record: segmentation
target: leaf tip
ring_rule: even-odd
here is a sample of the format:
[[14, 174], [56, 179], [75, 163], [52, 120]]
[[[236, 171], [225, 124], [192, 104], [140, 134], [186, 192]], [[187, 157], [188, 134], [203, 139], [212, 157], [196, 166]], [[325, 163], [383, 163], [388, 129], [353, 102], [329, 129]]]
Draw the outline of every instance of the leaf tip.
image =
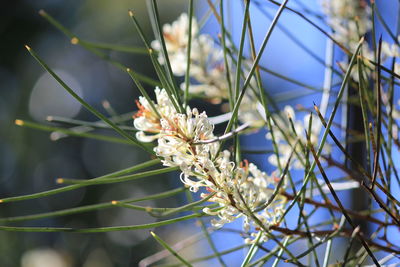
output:
[[48, 116], [47, 115], [46, 120], [50, 122], [53, 121], [54, 117], [52, 116]]
[[46, 15], [46, 12], [42, 9], [41, 9], [38, 11], [39, 15], [44, 16]]
[[133, 17], [134, 15], [133, 11], [131, 10], [129, 10], [128, 13], [130, 17]]
[[15, 122], [15, 124], [19, 126], [23, 126], [24, 125], [24, 121], [22, 120], [16, 119]]
[[61, 138], [61, 134], [58, 132], [52, 132], [50, 135], [50, 140], [52, 141], [56, 141], [60, 139]]
[[31, 49], [28, 45], [25, 45], [25, 47], [30, 53]]
[[112, 200], [111, 203], [113, 205], [117, 205], [118, 203], [118, 201], [114, 200]]
[[70, 41], [71, 43], [71, 44], [75, 45], [79, 43], [79, 39], [77, 37], [73, 37], [73, 39], [72, 37]]
[[111, 106], [110, 102], [107, 100], [103, 100], [102, 102], [102, 106], [106, 109], [110, 108]]
[[57, 184], [63, 184], [64, 183], [64, 179], [62, 178], [57, 178], [56, 181]]
[[318, 106], [314, 103], [314, 108], [317, 113], [320, 113]]

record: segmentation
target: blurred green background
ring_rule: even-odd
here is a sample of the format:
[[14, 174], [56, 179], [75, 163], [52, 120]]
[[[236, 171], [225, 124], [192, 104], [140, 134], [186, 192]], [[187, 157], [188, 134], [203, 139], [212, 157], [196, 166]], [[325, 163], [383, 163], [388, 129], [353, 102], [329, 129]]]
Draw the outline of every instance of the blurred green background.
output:
[[[15, 126], [14, 119], [20, 119], [45, 123], [47, 115], [53, 115], [91, 121], [97, 120], [85, 110], [52, 79], [27, 52], [23, 45], [28, 44], [82, 97], [101, 112], [105, 113], [101, 103], [106, 99], [119, 114], [136, 110], [135, 100], [139, 95], [127, 74], [76, 45], [72, 45], [68, 39], [40, 16], [37, 11], [44, 9], [79, 37], [86, 40], [123, 45], [141, 45], [127, 11], [132, 8], [149, 37], [153, 39], [144, 0], [121, 0], [117, 1], [101, 0], [69, 1], [53, 0], [21, 1], [4, 1], [0, 13], [0, 34], [1, 38], [0, 71], [0, 198], [32, 193], [56, 187], [55, 178], [60, 177], [86, 179], [98, 176], [148, 160], [148, 155], [140, 154], [135, 147], [72, 137], [63, 138], [55, 142], [50, 140], [49, 133]], [[42, 259], [47, 259], [48, 266], [136, 266], [141, 259], [160, 250], [155, 241], [149, 237], [148, 230], [130, 232], [118, 232], [106, 234], [73, 234], [51, 233], [44, 234], [0, 232], [0, 266], [20, 266], [22, 258], [24, 266], [38, 266], [32, 264], [36, 254], [31, 249], [54, 249], [54, 251], [43, 250], [37, 251]], [[179, 183], [168, 178], [159, 176], [136, 182], [87, 188], [37, 200], [25, 201], [0, 206], [0, 217], [7, 217], [44, 212], [131, 197], [138, 197], [177, 187]], [[108, 209], [102, 211], [15, 224], [29, 226], [90, 227], [139, 224], [152, 222], [156, 219], [137, 211], [118, 209]], [[107, 52], [109, 56], [142, 73], [150, 76], [154, 75], [149, 60], [144, 56], [125, 53]], [[174, 20], [179, 14], [186, 10], [185, 1], [159, 1], [163, 22]], [[138, 203], [147, 206], [177, 206], [177, 199], [170, 198], [159, 203]], [[56, 252], [65, 260], [64, 265], [58, 265], [50, 260]], [[100, 133], [113, 135], [112, 131], [103, 131]]]

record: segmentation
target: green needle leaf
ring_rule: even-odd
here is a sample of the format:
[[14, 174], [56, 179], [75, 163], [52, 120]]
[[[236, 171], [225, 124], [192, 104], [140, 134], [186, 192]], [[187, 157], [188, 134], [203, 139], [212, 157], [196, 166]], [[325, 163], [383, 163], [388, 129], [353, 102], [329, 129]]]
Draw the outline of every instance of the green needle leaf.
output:
[[[77, 189], [87, 185], [83, 184], [75, 184], [77, 185], [72, 185], [60, 188], [50, 190], [37, 193], [19, 196], [0, 199], [0, 203], [19, 201], [39, 198], [48, 196], [60, 193]], [[96, 178], [86, 181], [88, 182], [93, 181], [97, 181], [119, 176], [152, 166], [160, 163], [160, 159], [155, 159], [136, 165], [132, 167], [128, 168], [115, 172]]]
[[[102, 209], [114, 207], [113, 202], [105, 202], [107, 203], [102, 203], [71, 208], [57, 211], [28, 215], [20, 216], [5, 218], [0, 218], [0, 223], [6, 223], [24, 221], [41, 219], [46, 218], [64, 216], [68, 215], [81, 213], [85, 212], [96, 211]], [[150, 200], [161, 199], [173, 196], [186, 190], [186, 189], [182, 187], [175, 189], [171, 190], [157, 194], [150, 195], [142, 198], [135, 198], [119, 200], [118, 203], [132, 203], [141, 201]]]
[[250, 262], [255, 255], [258, 249], [258, 243], [262, 235], [262, 234], [261, 230], [257, 235], [257, 236], [254, 242], [250, 248], [244, 260], [241, 265], [241, 267], [247, 267]]
[[130, 141], [125, 139], [102, 135], [90, 133], [80, 132], [68, 129], [57, 127], [50, 126], [42, 124], [31, 122], [21, 120], [17, 119], [16, 121], [15, 119], [15, 124], [19, 126], [26, 127], [39, 130], [53, 132], [63, 133], [71, 136], [75, 136], [93, 139], [110, 142], [133, 145]]
[[172, 248], [164, 241], [158, 236], [154, 233], [155, 232], [150, 231], [151, 234], [157, 242], [161, 245], [166, 249], [174, 256], [186, 266], [193, 266], [188, 262], [181, 256]]
[[172, 224], [178, 222], [189, 220], [197, 217], [208, 216], [201, 213], [197, 213], [195, 214], [189, 215], [176, 218], [168, 220], [161, 221], [153, 223], [139, 225], [121, 226], [108, 227], [90, 228], [82, 228], [78, 229], [76, 228], [54, 227], [20, 227], [4, 226], [0, 226], [0, 231], [21, 232], [59, 232], [82, 233], [94, 233], [107, 232], [124, 231], [128, 231], [142, 229], [147, 229], [167, 225]]
[[122, 136], [129, 140], [134, 144], [140, 147], [151, 154], [155, 154], [152, 150], [144, 145], [138, 141], [132, 136], [121, 129], [114, 123], [102, 114], [95, 109], [78, 95], [57, 75], [53, 72], [43, 60], [28, 46], [25, 46], [29, 52], [40, 64], [64, 89], [80, 103], [88, 110], [100, 119], [110, 126], [118, 133]]

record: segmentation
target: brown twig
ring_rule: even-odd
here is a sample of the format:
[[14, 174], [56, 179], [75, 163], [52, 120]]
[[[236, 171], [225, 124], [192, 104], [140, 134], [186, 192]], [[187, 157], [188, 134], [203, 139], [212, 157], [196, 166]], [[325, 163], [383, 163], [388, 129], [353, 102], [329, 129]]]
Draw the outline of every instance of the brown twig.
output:
[[[340, 142], [334, 135], [330, 130], [329, 134], [335, 143], [346, 156], [347, 157], [355, 163], [358, 168], [359, 171], [371, 181], [372, 177], [366, 172], [366, 170], [355, 161], [353, 159], [347, 152], [341, 144]], [[340, 168], [350, 175], [350, 177], [356, 180], [357, 181], [358, 180], [353, 177], [355, 177], [359, 176], [341, 164], [340, 164], [336, 162], [332, 159], [328, 157], [324, 157], [325, 160], [330, 164]], [[389, 198], [398, 205], [400, 206], [400, 202], [391, 195], [381, 184], [377, 183], [374, 184]], [[324, 119], [319, 111], [318, 107], [314, 104], [314, 107], [324, 127], [327, 125]], [[374, 142], [372, 140], [373, 144], [372, 144], [374, 147]], [[373, 138], [370, 139], [373, 140]]]
[[[337, 231], [336, 229], [332, 230], [319, 230], [307, 232], [295, 229], [294, 230], [286, 228], [273, 225], [272, 224], [269, 228], [272, 230], [274, 230], [282, 233], [286, 235], [297, 235], [303, 237], [322, 236], [330, 235], [331, 234]], [[349, 236], [344, 234], [348, 233], [347, 234], [351, 233], [351, 230], [347, 229], [344, 230], [340, 232], [345, 236]]]
[[[324, 180], [328, 187], [331, 193], [341, 210], [346, 219], [352, 227], [355, 230], [357, 226], [353, 223], [353, 221], [345, 209], [336, 193], [331, 184], [321, 164], [314, 148], [310, 141], [308, 144], [311, 151], [313, 155], [315, 160]], [[373, 254], [363, 236], [358, 233], [357, 232], [357, 236], [367, 252], [370, 256], [374, 263], [378, 266], [380, 266], [379, 262], [378, 261]], [[306, 133], [308, 137], [308, 133], [306, 132]]]
[[[369, 221], [383, 226], [392, 225], [394, 225], [384, 222], [380, 221], [380, 220], [368, 215], [364, 215], [354, 211], [347, 209], [345, 209], [347, 213], [354, 217], [360, 218], [360, 219]], [[316, 201], [309, 198], [304, 198], [304, 202], [308, 204], [312, 205], [316, 207], [319, 207], [331, 209], [337, 211], [341, 211], [340, 207], [333, 205], [335, 204], [324, 202], [326, 203]], [[288, 193], [284, 192], [280, 194], [284, 196], [289, 200], [293, 200], [294, 196]]]
[[[324, 236], [332, 234], [336, 232], [338, 230], [322, 230], [310, 232], [309, 233], [304, 231], [298, 230], [294, 230], [286, 228], [275, 226], [270, 226], [270, 229], [273, 230], [280, 232], [286, 235], [297, 235], [303, 237], [308, 237], [310, 234], [316, 236]], [[362, 237], [365, 242], [372, 247], [378, 248], [384, 251], [391, 253], [399, 254], [400, 256], [400, 249], [394, 249], [380, 244], [375, 242], [368, 238], [364, 237], [362, 233], [356, 231], [357, 235]], [[349, 229], [345, 229], [340, 232], [341, 236], [347, 237], [351, 237], [351, 236], [354, 232]]]
[[[355, 164], [359, 170], [362, 174], [368, 177], [370, 177], [370, 176], [364, 168], [355, 160], [353, 158], [347, 151], [343, 146], [341, 143], [332, 132], [333, 131], [329, 130], [329, 135], [337, 146], [353, 164]], [[315, 103], [314, 104], [314, 108], [322, 124], [326, 129], [327, 125], [327, 124], [325, 120], [319, 110], [319, 109]]]
[[207, 0], [207, 2], [214, 15], [218, 22], [221, 22], [221, 18], [216, 9], [214, 5], [211, 0]]
[[[340, 169], [348, 174], [350, 178], [356, 180], [354, 177], [358, 176], [351, 170], [344, 166], [343, 165], [343, 164], [337, 162], [331, 158], [330, 157], [322, 156], [327, 162], [329, 165], [334, 166]], [[389, 192], [380, 184], [378, 183], [376, 183], [377, 188], [378, 188], [395, 204], [399, 206], [400, 206], [400, 202]]]
[[399, 227], [400, 225], [400, 220], [387, 208], [385, 204], [379, 197], [374, 190], [370, 188], [363, 183], [361, 183], [362, 187], [366, 189], [371, 195], [381, 208], [396, 222]]

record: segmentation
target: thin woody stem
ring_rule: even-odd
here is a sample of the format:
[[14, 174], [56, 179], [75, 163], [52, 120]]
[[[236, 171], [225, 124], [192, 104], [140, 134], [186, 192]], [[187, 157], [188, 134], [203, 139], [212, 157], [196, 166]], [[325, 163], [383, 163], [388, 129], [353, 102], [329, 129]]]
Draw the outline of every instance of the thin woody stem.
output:
[[[393, 222], [392, 224], [388, 223], [386, 223], [369, 215], [364, 215], [360, 213], [347, 209], [345, 209], [346, 212], [352, 216], [378, 224], [383, 225], [381, 226], [393, 225]], [[340, 207], [336, 206], [333, 204], [329, 202], [319, 202], [309, 198], [304, 198], [304, 202], [308, 204], [312, 205], [316, 207], [321, 207], [329, 209], [336, 211], [341, 211]], [[287, 198], [289, 200], [290, 200], [294, 199], [294, 195], [284, 192], [280, 193]]]

